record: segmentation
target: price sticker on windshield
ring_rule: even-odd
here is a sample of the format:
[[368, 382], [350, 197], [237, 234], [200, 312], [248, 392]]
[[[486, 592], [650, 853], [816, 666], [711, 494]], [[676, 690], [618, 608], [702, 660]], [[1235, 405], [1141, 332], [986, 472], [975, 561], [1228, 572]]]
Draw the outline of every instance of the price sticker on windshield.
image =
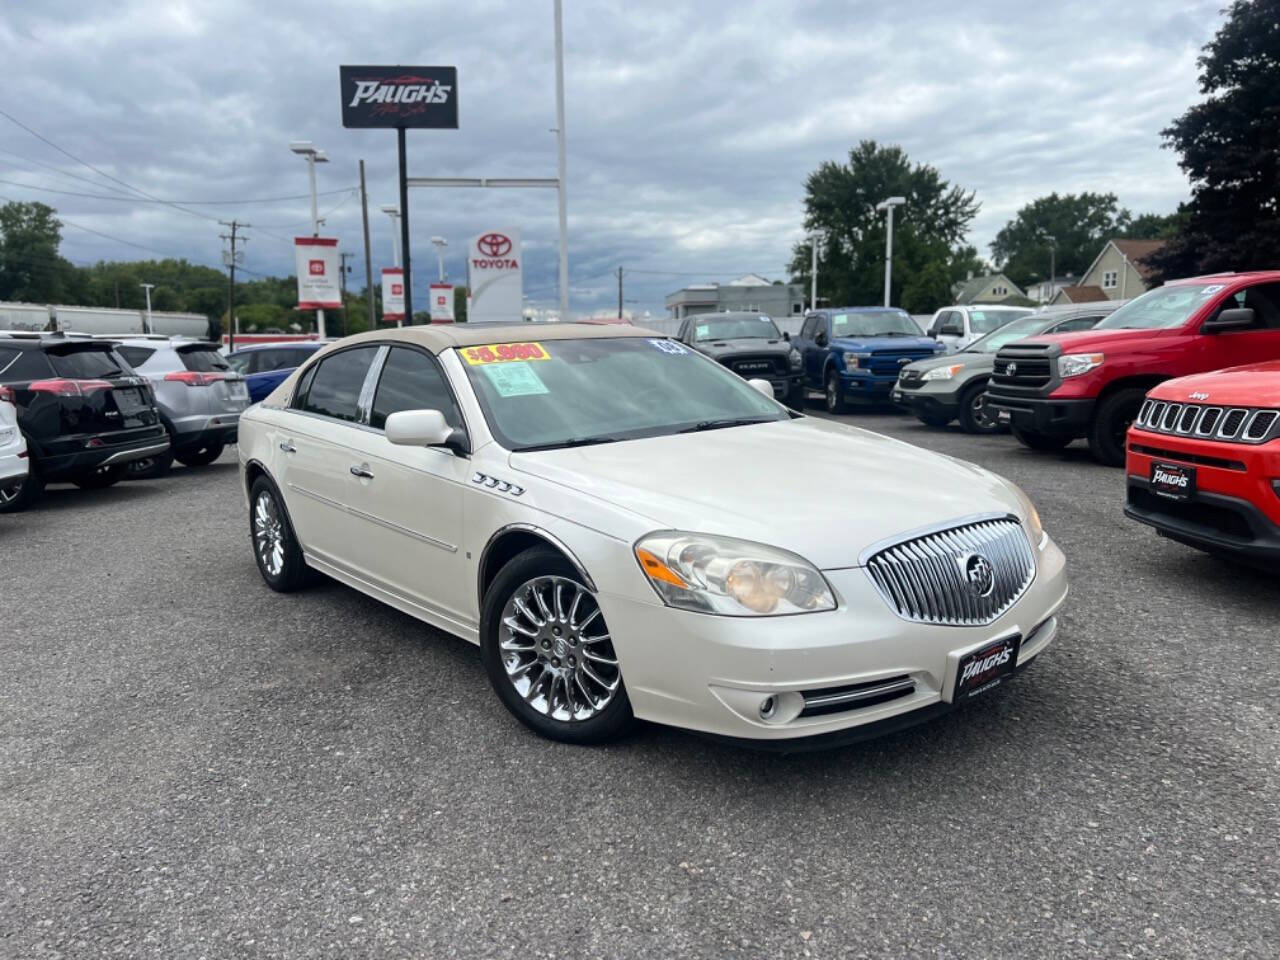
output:
[[464, 359], [470, 365], [477, 366], [498, 363], [550, 360], [550, 356], [541, 344], [536, 342], [479, 345], [465, 348], [461, 351]]

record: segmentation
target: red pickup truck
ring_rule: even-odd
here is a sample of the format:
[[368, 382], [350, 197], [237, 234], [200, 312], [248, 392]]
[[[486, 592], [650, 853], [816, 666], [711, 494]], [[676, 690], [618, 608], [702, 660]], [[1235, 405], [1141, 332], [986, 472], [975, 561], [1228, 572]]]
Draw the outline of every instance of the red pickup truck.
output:
[[1156, 528], [1163, 536], [1205, 550], [1280, 571], [1280, 362], [1273, 361], [1168, 381], [1152, 390], [1128, 435], [1126, 516]]
[[1008, 345], [998, 352], [985, 403], [1025, 446], [1039, 450], [1060, 450], [1077, 438], [1087, 438], [1093, 456], [1102, 464], [1123, 466], [1126, 435], [1150, 389], [1165, 380], [1263, 360], [1280, 359], [1280, 271], [1205, 276], [1170, 282], [1123, 306], [1088, 331], [1032, 338]]

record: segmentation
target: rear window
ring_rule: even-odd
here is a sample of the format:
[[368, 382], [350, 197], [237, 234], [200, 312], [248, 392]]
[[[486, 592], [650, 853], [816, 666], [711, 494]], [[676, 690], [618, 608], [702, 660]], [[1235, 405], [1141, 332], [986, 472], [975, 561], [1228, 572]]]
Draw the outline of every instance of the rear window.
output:
[[142, 347], [130, 346], [122, 346], [117, 348], [117, 352], [122, 356], [131, 367], [137, 368], [143, 364], [155, 353], [155, 349]]
[[228, 371], [230, 367], [225, 358], [221, 356], [215, 346], [186, 347], [178, 352], [183, 364], [187, 370], [201, 372], [217, 372]]
[[62, 348], [56, 351], [47, 351], [48, 358], [57, 376], [71, 379], [93, 379], [120, 375], [125, 369], [125, 362], [113, 350], [87, 346], [77, 349]]

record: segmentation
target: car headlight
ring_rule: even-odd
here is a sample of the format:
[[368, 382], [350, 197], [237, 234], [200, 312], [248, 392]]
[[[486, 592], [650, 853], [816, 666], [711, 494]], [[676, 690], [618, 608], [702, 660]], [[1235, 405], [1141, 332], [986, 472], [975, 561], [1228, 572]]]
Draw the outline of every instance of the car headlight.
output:
[[798, 350], [793, 348], [790, 352], [789, 357], [789, 362], [791, 370], [800, 370], [802, 366], [802, 355]]
[[846, 370], [854, 370], [859, 369], [863, 365], [862, 361], [869, 361], [871, 356], [869, 353], [845, 354], [845, 364]]
[[735, 616], [783, 615], [834, 610], [835, 598], [821, 573], [801, 557], [787, 551], [744, 540], [676, 531], [660, 531], [642, 538], [633, 548], [639, 564], [659, 596], [669, 606], [699, 612]]
[[1043, 543], [1045, 534], [1037, 508], [1021, 488], [1011, 482], [1005, 481], [1019, 502], [1029, 537], [1033, 546], [1038, 549]]
[[929, 370], [924, 373], [922, 379], [926, 381], [949, 380], [953, 378], [957, 373], [963, 369], [965, 365], [962, 363], [952, 364], [952, 365], [934, 368]]
[[1104, 354], [1100, 353], [1078, 354], [1064, 355], [1059, 358], [1059, 372], [1063, 378], [1078, 376], [1086, 373], [1101, 365], [1104, 361]]

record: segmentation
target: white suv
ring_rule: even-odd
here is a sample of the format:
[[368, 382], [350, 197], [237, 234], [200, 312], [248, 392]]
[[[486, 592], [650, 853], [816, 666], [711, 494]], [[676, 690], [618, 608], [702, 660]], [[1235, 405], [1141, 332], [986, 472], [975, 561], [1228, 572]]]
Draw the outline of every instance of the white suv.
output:
[[18, 426], [13, 391], [0, 385], [0, 504], [17, 497], [28, 474], [29, 464], [25, 440]]

